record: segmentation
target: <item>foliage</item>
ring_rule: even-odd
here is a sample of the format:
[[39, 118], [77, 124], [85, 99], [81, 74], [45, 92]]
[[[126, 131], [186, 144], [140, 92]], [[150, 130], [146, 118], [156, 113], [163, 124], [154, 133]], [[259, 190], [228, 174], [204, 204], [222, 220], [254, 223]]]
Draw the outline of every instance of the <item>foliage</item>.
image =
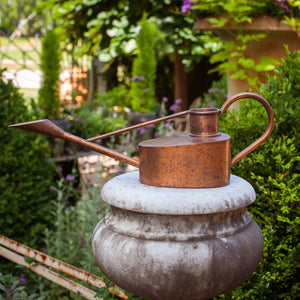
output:
[[129, 89], [124, 85], [119, 85], [117, 86], [111, 90], [106, 92], [106, 93], [99, 94], [95, 97], [94, 101], [94, 105], [98, 106], [102, 106], [105, 105], [106, 107], [112, 111], [115, 106], [122, 108], [126, 107], [129, 108], [130, 106], [130, 99], [128, 95], [129, 91]]
[[[47, 254], [51, 256], [78, 267], [88, 272], [97, 273], [97, 267], [94, 261], [91, 248], [91, 240], [93, 229], [103, 213], [101, 206], [99, 206], [99, 195], [95, 189], [89, 189], [89, 193], [85, 195], [80, 200], [79, 192], [74, 184], [74, 175], [68, 174], [65, 178], [60, 167], [57, 171], [59, 176], [57, 183], [50, 187], [50, 192], [53, 204], [51, 210], [53, 227], [45, 229], [45, 236], [44, 240]], [[69, 295], [68, 291], [42, 278], [42, 287], [39, 293], [48, 297], [46, 299], [81, 299], [79, 296], [72, 293]], [[68, 198], [78, 199], [75, 205], [71, 205]], [[33, 283], [37, 284], [38, 278], [33, 278]]]
[[[204, 64], [208, 69], [212, 68], [207, 59], [214, 53], [218, 52], [221, 46], [221, 42], [213, 33], [193, 30], [195, 17], [180, 13], [181, 0], [148, 1], [144, 0], [138, 1], [120, 0], [116, 1], [102, 0], [96, 1], [76, 0], [72, 1], [66, 0], [50, 0], [46, 1], [38, 0], [38, 10], [50, 9], [56, 21], [57, 29], [62, 40], [62, 49], [69, 49], [72, 44], [72, 58], [76, 62], [83, 54], [87, 54], [106, 64], [104, 73], [110, 89], [121, 83], [128, 85], [132, 76], [132, 62], [137, 53], [136, 34], [140, 20], [145, 12], [150, 22], [158, 27], [156, 42], [157, 65], [160, 71], [156, 73], [156, 95], [158, 99], [165, 95], [171, 97], [174, 92], [174, 70], [176, 53], [181, 58], [187, 72], [191, 72], [199, 64]], [[192, 103], [195, 94], [203, 92], [202, 85], [194, 84], [193, 93], [190, 93], [189, 99]], [[190, 81], [196, 81], [194, 76], [190, 76]]]
[[126, 126], [126, 118], [123, 111], [118, 108], [119, 107], [111, 108], [110, 105], [105, 101], [109, 96], [103, 95], [94, 101], [92, 110], [88, 103], [83, 103], [81, 107], [75, 110], [69, 115], [69, 119], [71, 124], [70, 132], [83, 138], [88, 138], [113, 131], [122, 128]]
[[[271, 137], [255, 151], [233, 166], [233, 173], [244, 178], [251, 183], [256, 190], [257, 201], [248, 208], [252, 216], [262, 229], [264, 237], [264, 251], [262, 260], [257, 270], [248, 281], [241, 286], [219, 298], [232, 299], [297, 299], [300, 292], [300, 286], [298, 277], [300, 266], [299, 260], [300, 256], [300, 248], [299, 244], [300, 232], [299, 228], [300, 222], [299, 216], [300, 212], [299, 203], [300, 183], [299, 166], [300, 157], [299, 148], [299, 133], [300, 117], [298, 112], [300, 97], [300, 56], [299, 52], [288, 53], [288, 58], [282, 60], [281, 65], [275, 69], [275, 76], [269, 78], [269, 82], [261, 87], [260, 92], [263, 97], [268, 100], [273, 109], [275, 116], [275, 126]], [[230, 113], [222, 117], [222, 131], [230, 133], [232, 142], [233, 155], [237, 153], [261, 135], [266, 122], [267, 116], [261, 105], [251, 99], [249, 102], [242, 102], [239, 111]]]
[[[93, 183], [87, 186], [81, 186], [85, 189], [81, 196], [79, 194], [70, 175], [64, 178], [59, 169], [60, 177], [56, 185], [51, 187], [52, 195], [57, 195], [54, 201], [54, 208], [52, 212], [54, 216], [54, 228], [51, 230], [46, 230], [46, 236], [45, 241], [48, 254], [70, 264], [80, 268], [90, 273], [103, 277], [108, 288], [113, 285], [98, 268], [95, 262], [91, 248], [91, 244], [93, 231], [97, 223], [103, 218], [104, 214], [108, 209], [108, 205], [101, 201], [99, 187], [102, 183], [99, 173], [95, 177]], [[68, 293], [65, 289], [56, 287], [58, 286], [51, 284], [45, 286], [42, 294], [46, 293], [49, 299], [63, 299], [64, 296], [67, 299], [82, 299], [74, 293]], [[99, 296], [105, 296], [105, 299], [116, 299], [110, 293], [107, 288], [103, 288], [97, 291]], [[73, 207], [67, 200], [71, 195], [77, 195], [78, 201]], [[132, 295], [128, 299], [139, 299]]]
[[206, 107], [211, 108], [215, 107], [217, 108], [221, 108], [227, 97], [226, 93], [227, 89], [227, 83], [226, 76], [223, 76], [221, 80], [213, 82], [211, 88], [203, 95], [203, 99], [200, 103], [200, 107]]
[[[202, 16], [219, 16], [227, 13], [236, 24], [241, 24], [246, 22], [251, 23], [256, 16], [265, 15], [276, 16], [280, 20], [285, 20], [285, 22], [292, 26], [295, 22], [299, 27], [299, 23], [295, 21], [300, 18], [299, 5], [299, 0], [283, 0], [279, 1], [269, 0], [262, 1], [256, 0], [249, 1], [245, 0], [231, 0], [226, 2], [218, 0], [194, 0], [191, 8], [197, 12]], [[211, 22], [218, 27], [226, 25], [229, 19], [210, 19]], [[289, 23], [292, 21], [293, 19], [293, 23]]]
[[[60, 170], [60, 177], [55, 186], [51, 187], [53, 202], [53, 211], [52, 209], [54, 228], [46, 231], [46, 236], [45, 241], [48, 254], [68, 263], [84, 269], [85, 271], [92, 272], [97, 272], [91, 250], [91, 239], [93, 230], [97, 223], [101, 218], [108, 207], [100, 203], [100, 194], [95, 181], [95, 187], [85, 187], [85, 193], [80, 197], [80, 192], [74, 185], [74, 176], [68, 175], [64, 178]], [[68, 201], [69, 197], [77, 197], [76, 205], [71, 205]]]
[[156, 59], [155, 46], [156, 42], [157, 28], [152, 24], [148, 21], [146, 15], [144, 15], [141, 21], [140, 29], [136, 39], [138, 49], [138, 53], [137, 58], [134, 59], [133, 64], [132, 79], [130, 93], [132, 109], [139, 112], [153, 112], [156, 100], [155, 97], [155, 89], [156, 67]]
[[32, 120], [37, 116], [28, 111], [24, 104], [24, 100], [22, 96], [10, 81], [6, 83], [0, 80], [0, 148], [0, 226], [2, 234], [32, 246], [41, 245], [42, 236], [46, 227], [51, 226], [51, 215], [49, 211], [51, 206], [49, 202], [50, 196], [48, 191], [53, 179], [52, 164], [46, 160], [50, 157], [50, 149], [45, 137], [38, 135], [8, 128], [8, 125]]
[[57, 36], [55, 32], [52, 30], [47, 32], [42, 41], [41, 63], [40, 68], [43, 75], [42, 80], [42, 84], [39, 93], [39, 105], [43, 108], [46, 118], [54, 119], [58, 118], [59, 114], [59, 105], [60, 101], [59, 96], [59, 84], [60, 62], [60, 44]]
[[251, 22], [257, 17], [265, 14], [276, 17], [284, 23], [289, 24], [295, 31], [300, 31], [300, 2], [297, 0], [287, 1], [289, 0], [277, 1], [272, 0], [262, 1], [235, 0], [229, 1], [211, 0], [199, 1], [195, 0], [191, 8], [199, 17], [207, 17], [213, 28], [222, 28], [226, 29], [228, 34], [233, 38], [232, 41], [224, 41], [220, 52], [214, 54], [211, 58], [211, 63], [218, 63], [217, 67], [213, 70], [223, 73], [232, 72], [231, 78], [245, 80], [257, 90], [260, 83], [258, 74], [265, 75], [267, 71], [272, 71], [279, 62], [272, 57], [260, 57], [260, 61], [257, 63], [252, 59], [245, 56], [245, 52], [250, 42], [263, 40], [267, 34], [262, 32], [254, 33], [246, 33], [243, 29], [243, 24]]
[[[35, 33], [40, 33], [43, 29], [45, 25], [45, 21], [49, 21], [50, 17], [48, 13], [44, 10], [40, 11], [40, 13], [28, 22], [24, 24], [24, 20], [33, 13], [33, 9], [36, 5], [36, 0], [21, 0], [23, 1], [13, 0], [8, 1], [6, 0], [0, 0], [1, 25], [1, 35], [9, 36], [20, 26], [24, 35], [34, 36]], [[17, 30], [19, 35], [21, 30]]]
[[78, 0], [74, 1], [62, 0], [50, 0], [45, 3], [45, 1], [39, 1], [42, 9], [46, 7], [53, 11], [60, 33], [68, 43], [72, 43], [77, 49], [77, 54], [87, 53], [98, 56], [101, 61], [112, 63], [112, 61], [125, 55], [133, 55], [136, 49], [135, 36], [135, 32], [139, 22], [145, 12], [147, 12], [149, 19], [157, 25], [162, 35], [159, 39], [158, 48], [162, 55], [178, 53], [184, 58], [184, 62], [187, 66], [191, 67], [195, 61], [200, 61], [202, 56], [209, 55], [213, 52], [217, 51], [220, 45], [211, 33], [206, 33], [192, 30], [194, 22], [194, 18], [180, 12], [181, 0], [171, 1], [167, 0], [161, 1], [125, 1], [121, 0], [112, 2], [108, 0], [94, 1]]
[[0, 300], [5, 300], [3, 299], [12, 300], [40, 300], [44, 299], [43, 297], [39, 297], [38, 295], [34, 293], [35, 294], [28, 295], [26, 288], [22, 283], [26, 281], [25, 274], [21, 274], [21, 277], [19, 278], [10, 274], [2, 275], [4, 274], [0, 273]]

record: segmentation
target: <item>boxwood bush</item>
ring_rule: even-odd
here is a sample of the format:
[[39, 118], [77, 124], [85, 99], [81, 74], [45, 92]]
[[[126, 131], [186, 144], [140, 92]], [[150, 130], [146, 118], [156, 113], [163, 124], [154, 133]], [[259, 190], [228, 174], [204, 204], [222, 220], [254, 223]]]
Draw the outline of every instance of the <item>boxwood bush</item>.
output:
[[[281, 63], [275, 70], [275, 76], [269, 78], [268, 83], [261, 86], [259, 94], [268, 100], [273, 109], [275, 117], [275, 126], [271, 137], [261, 146], [238, 163], [232, 167], [232, 173], [245, 179], [251, 183], [256, 190], [257, 200], [248, 209], [254, 219], [262, 230], [264, 237], [264, 253], [260, 264], [255, 273], [246, 283], [220, 298], [231, 299], [298, 299], [300, 292], [299, 271], [300, 245], [299, 247], [300, 233], [299, 227], [300, 221], [299, 196], [300, 192], [299, 171], [300, 167], [299, 140], [300, 116], [299, 111], [300, 103], [300, 51], [292, 53], [288, 52], [288, 57], [283, 59]], [[267, 117], [263, 107], [254, 100], [242, 100], [240, 108], [237, 112], [227, 112], [226, 116], [222, 116], [222, 131], [231, 134], [233, 156], [261, 135], [267, 125]]]
[[50, 155], [50, 151], [47, 141], [43, 136], [14, 129], [7, 127], [11, 124], [29, 121], [35, 118], [34, 114], [30, 113], [24, 104], [24, 100], [22, 96], [9, 80], [7, 84], [0, 78], [0, 224], [1, 234], [5, 235], [27, 245], [35, 247], [41, 246], [43, 232], [47, 226], [51, 225], [49, 186], [51, 186], [53, 181], [52, 177], [54, 173], [52, 164], [47, 161]]

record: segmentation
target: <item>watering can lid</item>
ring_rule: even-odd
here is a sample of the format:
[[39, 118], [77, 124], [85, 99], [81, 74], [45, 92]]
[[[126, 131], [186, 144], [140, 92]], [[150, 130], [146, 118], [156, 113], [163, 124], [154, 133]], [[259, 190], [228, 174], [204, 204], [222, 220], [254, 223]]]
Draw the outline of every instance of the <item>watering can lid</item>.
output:
[[190, 145], [198, 144], [203, 143], [209, 143], [219, 141], [224, 141], [228, 139], [229, 135], [227, 134], [221, 133], [216, 137], [199, 138], [191, 136], [188, 134], [182, 134], [174, 136], [151, 139], [143, 141], [138, 144], [141, 147], [172, 147]]

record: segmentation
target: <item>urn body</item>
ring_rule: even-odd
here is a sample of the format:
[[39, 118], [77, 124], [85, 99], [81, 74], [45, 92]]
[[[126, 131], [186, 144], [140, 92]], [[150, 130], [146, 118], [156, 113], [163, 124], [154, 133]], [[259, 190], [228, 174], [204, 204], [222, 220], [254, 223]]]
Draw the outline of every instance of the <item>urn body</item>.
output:
[[158, 187], [145, 185], [139, 182], [139, 172], [133, 172], [113, 178], [105, 185], [102, 191], [102, 199], [110, 205], [110, 210], [95, 228], [92, 243], [94, 256], [98, 265], [104, 274], [116, 284], [128, 291], [148, 299], [162, 299], [166, 300], [187, 299], [207, 299], [226, 292], [238, 286], [249, 278], [258, 266], [263, 250], [263, 237], [260, 229], [247, 212], [245, 208], [255, 201], [255, 193], [251, 185], [241, 178], [231, 175], [229, 185], [220, 188], [190, 189]]

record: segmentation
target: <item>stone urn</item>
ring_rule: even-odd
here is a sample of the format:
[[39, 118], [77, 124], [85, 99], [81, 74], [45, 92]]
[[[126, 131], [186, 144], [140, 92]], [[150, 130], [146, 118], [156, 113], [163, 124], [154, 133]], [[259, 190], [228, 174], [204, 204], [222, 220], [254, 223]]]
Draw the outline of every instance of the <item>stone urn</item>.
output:
[[133, 172], [118, 176], [106, 183], [102, 191], [102, 199], [110, 205], [110, 210], [95, 228], [93, 235], [92, 246], [96, 263], [107, 277], [122, 288], [146, 299], [181, 300], [207, 299], [229, 291], [247, 280], [256, 269], [263, 253], [263, 237], [260, 229], [246, 211], [246, 207], [255, 201], [255, 192], [251, 185], [241, 178], [231, 175], [229, 185], [217, 188], [205, 188], [195, 189], [159, 187], [142, 184], [139, 180], [139, 172]]

